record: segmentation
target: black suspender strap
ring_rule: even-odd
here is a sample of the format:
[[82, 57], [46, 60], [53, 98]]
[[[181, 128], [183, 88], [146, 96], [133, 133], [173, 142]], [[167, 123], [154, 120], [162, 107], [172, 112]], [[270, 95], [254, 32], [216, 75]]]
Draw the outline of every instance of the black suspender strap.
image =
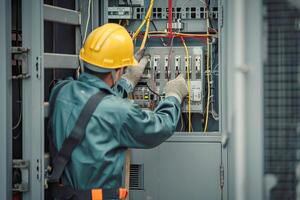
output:
[[106, 94], [100, 91], [89, 99], [83, 108], [68, 138], [64, 142], [59, 152], [58, 152], [53, 142], [53, 138], [52, 117], [57, 96], [63, 87], [70, 81], [66, 80], [58, 84], [54, 93], [53, 93], [50, 101], [48, 129], [47, 133], [49, 141], [49, 146], [51, 157], [54, 158], [52, 162], [53, 172], [47, 181], [52, 182], [49, 188], [54, 198], [60, 200], [72, 199], [73, 200], [94, 200], [101, 199], [105, 200], [116, 199], [125, 199], [128, 194], [128, 190], [123, 188], [109, 189], [96, 188], [91, 190], [75, 190], [69, 186], [60, 185], [59, 181], [65, 168], [69, 161], [71, 157], [72, 152], [81, 141], [84, 137], [86, 127], [93, 113], [103, 98]]
[[53, 170], [51, 175], [49, 181], [54, 182], [58, 182], [63, 173], [63, 172], [71, 157], [71, 155], [76, 146], [81, 142], [85, 135], [85, 130], [90, 119], [93, 113], [97, 107], [98, 105], [106, 94], [101, 91], [99, 91], [99, 92], [89, 98], [89, 99], [83, 108], [70, 134], [64, 141], [62, 147], [53, 159], [52, 166], [53, 166]]

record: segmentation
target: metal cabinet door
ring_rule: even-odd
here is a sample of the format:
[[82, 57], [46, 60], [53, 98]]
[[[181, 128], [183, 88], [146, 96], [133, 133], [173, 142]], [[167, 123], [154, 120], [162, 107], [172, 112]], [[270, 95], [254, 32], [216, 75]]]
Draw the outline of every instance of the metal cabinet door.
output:
[[167, 142], [156, 148], [149, 150], [133, 150], [132, 164], [141, 164], [142, 173], [140, 173], [142, 182], [141, 186], [144, 190], [130, 190], [130, 200], [182, 200], [221, 200], [220, 176], [221, 154], [221, 145], [217, 143], [191, 142]]

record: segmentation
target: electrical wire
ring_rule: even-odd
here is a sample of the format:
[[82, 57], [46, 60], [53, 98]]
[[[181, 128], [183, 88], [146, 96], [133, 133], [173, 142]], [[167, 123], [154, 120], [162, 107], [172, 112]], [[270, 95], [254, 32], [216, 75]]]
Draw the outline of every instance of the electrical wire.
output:
[[[12, 131], [14, 131], [19, 128], [20, 125], [22, 121], [22, 93], [21, 89], [22, 87], [22, 83], [21, 79], [17, 79], [18, 83], [18, 94], [19, 100], [15, 101], [18, 103], [19, 103], [19, 115], [17, 123], [14, 125], [12, 125]], [[16, 3], [16, 14], [15, 18], [16, 20], [15, 25], [16, 23], [16, 30], [15, 28], [16, 34], [16, 38], [15, 42], [16, 42], [15, 46], [20, 46], [19, 41], [19, 35], [21, 40], [22, 40], [21, 34], [19, 30], [19, 16], [18, 18], [19, 12], [19, 0], [17, 0]], [[22, 65], [20, 65], [18, 60], [16, 60], [16, 66], [18, 70], [18, 74], [22, 76]], [[12, 136], [14, 140], [18, 139], [22, 133], [22, 130], [18, 130], [17, 134], [15, 136], [15, 132], [13, 132]]]
[[171, 75], [170, 71], [170, 67], [171, 59], [172, 52], [174, 41], [174, 34], [170, 42], [170, 47], [168, 55], [168, 59], [167, 72], [167, 77], [169, 81], [170, 79], [170, 75]]
[[[157, 27], [153, 20], [151, 20], [151, 22], [155, 30], [158, 31]], [[165, 46], [166, 48], [167, 45], [163, 39], [164, 38], [160, 38], [161, 41], [164, 47]]]
[[153, 0], [150, 2], [149, 11], [150, 9], [150, 13], [147, 19], [146, 28], [146, 29], [142, 43], [140, 47], [140, 51], [141, 50], [145, 48], [146, 41], [147, 41], [150, 28], [150, 22], [152, 14], [154, 2], [154, 0]]
[[22, 114], [20, 110], [20, 114], [17, 122], [16, 125], [13, 126], [12, 129], [13, 130], [17, 129], [19, 126], [21, 122], [22, 116]]
[[139, 34], [143, 26], [144, 26], [148, 19], [149, 18], [151, 17], [154, 4], [154, 0], [151, 0], [150, 3], [148, 10], [145, 17], [140, 25], [134, 34], [133, 34], [132, 38], [134, 41]]
[[[180, 36], [187, 37], [204, 37], [202, 38], [212, 37], [216, 38], [219, 36], [216, 34], [195, 34], [183, 33], [177, 32], [173, 32], [171, 33], [177, 37], [182, 37]], [[166, 31], [150, 31], [149, 33], [149, 37], [153, 36], [157, 36], [168, 37], [170, 33]]]
[[[204, 132], [207, 132], [209, 116], [210, 97], [211, 94], [209, 93], [211, 92], [210, 85], [210, 49], [209, 38], [206, 39], [207, 45], [207, 53], [206, 68], [207, 90], [207, 101], [206, 108], [205, 121]], [[209, 34], [209, 19], [207, 16], [207, 34]]]
[[181, 40], [183, 45], [185, 49], [186, 57], [187, 73], [188, 92], [188, 132], [191, 132], [191, 93], [190, 78], [190, 74], [189, 76], [190, 71], [189, 60], [189, 54], [187, 46], [183, 37], [181, 37]]
[[88, 28], [90, 19], [91, 5], [92, 0], [89, 0], [88, 5], [88, 13], [87, 20], [85, 28], [84, 37], [82, 43], [84, 43], [86, 39]]
[[164, 95], [161, 95], [156, 92], [152, 90], [148, 84], [146, 84], [147, 88], [154, 94], [157, 96], [162, 97]]
[[184, 127], [183, 125], [184, 125], [183, 115], [181, 113], [181, 118], [180, 116], [181, 121], [181, 125], [180, 132], [182, 132]]
[[[218, 70], [219, 64], [216, 62], [217, 58], [217, 51], [213, 44], [212, 43], [211, 54], [212, 56], [211, 63], [212, 61], [211, 66], [212, 70], [211, 74], [211, 78], [212, 82], [211, 84], [213, 87], [214, 83], [214, 77], [218, 77], [219, 76], [219, 72]], [[217, 111], [215, 109], [214, 90], [212, 90], [211, 93], [212, 93], [211, 98], [211, 116], [212, 116], [214, 120], [218, 121], [219, 119], [219, 115]]]
[[150, 18], [148, 18], [147, 21], [145, 34], [141, 45], [140, 48], [140, 50], [144, 49], [146, 42], [148, 38], [148, 35], [150, 27]]

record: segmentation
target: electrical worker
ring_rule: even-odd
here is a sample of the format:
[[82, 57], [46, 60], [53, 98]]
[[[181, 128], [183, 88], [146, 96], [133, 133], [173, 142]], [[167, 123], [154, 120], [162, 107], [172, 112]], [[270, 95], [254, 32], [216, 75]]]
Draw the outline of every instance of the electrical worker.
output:
[[[165, 99], [160, 102], [154, 111], [140, 109], [133, 101], [127, 98], [140, 79], [149, 60], [149, 56], [143, 56], [143, 51], [139, 51], [135, 58], [133, 41], [125, 28], [117, 24], [110, 23], [97, 28], [90, 33], [80, 53], [80, 58], [83, 62], [85, 72], [81, 74], [77, 80], [68, 81], [62, 88], [58, 89], [60, 84], [54, 87], [50, 100], [54, 98], [54, 93], [58, 93], [55, 99], [52, 117], [53, 136], [53, 142], [57, 150], [61, 150], [70, 133], [77, 130], [76, 126], [82, 110], [92, 96], [101, 90], [105, 95], [93, 112], [84, 129], [84, 136], [73, 148], [70, 158], [66, 161], [62, 176], [60, 177], [60, 184], [77, 191], [89, 190], [97, 188], [109, 189], [122, 187], [122, 171], [127, 148], [152, 148], [162, 143], [174, 133], [181, 114], [181, 102], [187, 94], [187, 85], [182, 75], [168, 82], [165, 87]], [[59, 164], [53, 163], [53, 169], [60, 168]], [[65, 187], [62, 193], [67, 193]], [[122, 73], [127, 68], [126, 73]]]

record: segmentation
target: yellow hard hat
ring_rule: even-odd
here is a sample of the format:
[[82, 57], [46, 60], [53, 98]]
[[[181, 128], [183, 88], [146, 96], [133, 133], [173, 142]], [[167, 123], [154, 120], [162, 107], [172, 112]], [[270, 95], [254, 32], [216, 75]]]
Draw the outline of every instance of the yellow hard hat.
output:
[[130, 66], [134, 66], [138, 64], [138, 63], [134, 56], [134, 45], [132, 40], [129, 34], [125, 28], [117, 24], [109, 23], [97, 28], [91, 32], [87, 38], [83, 47], [80, 51], [80, 59], [88, 63], [100, 68], [109, 69], [115, 69]]

